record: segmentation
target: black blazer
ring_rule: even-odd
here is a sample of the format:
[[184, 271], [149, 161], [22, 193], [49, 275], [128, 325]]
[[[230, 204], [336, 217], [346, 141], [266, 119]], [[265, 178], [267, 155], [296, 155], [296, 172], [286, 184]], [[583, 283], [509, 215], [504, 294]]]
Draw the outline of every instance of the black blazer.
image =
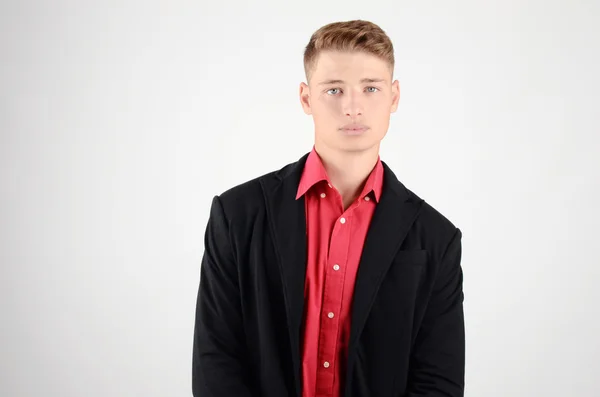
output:
[[[305, 272], [307, 257], [304, 199], [294, 200], [307, 154], [299, 160], [281, 169], [235, 187], [214, 198], [206, 231], [196, 312], [193, 346], [192, 381], [193, 396], [200, 397], [301, 397], [301, 351]], [[367, 235], [355, 285], [344, 397], [458, 397], [464, 395], [465, 340], [461, 259], [461, 231], [440, 213], [405, 187], [384, 162], [384, 187]]]

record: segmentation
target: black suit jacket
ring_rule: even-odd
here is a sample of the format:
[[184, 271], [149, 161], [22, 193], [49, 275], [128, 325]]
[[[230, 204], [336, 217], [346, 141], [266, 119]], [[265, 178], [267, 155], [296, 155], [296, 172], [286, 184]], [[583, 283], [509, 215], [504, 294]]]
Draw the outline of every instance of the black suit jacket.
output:
[[[305, 272], [307, 257], [304, 199], [294, 200], [307, 154], [297, 162], [226, 191], [213, 199], [205, 237], [205, 251], [202, 259], [193, 344], [192, 386], [194, 397], [301, 397], [301, 351]], [[436, 210], [405, 187], [384, 162], [384, 187], [367, 235], [355, 285], [344, 397], [458, 397], [464, 395], [465, 340], [461, 259], [461, 231]]]

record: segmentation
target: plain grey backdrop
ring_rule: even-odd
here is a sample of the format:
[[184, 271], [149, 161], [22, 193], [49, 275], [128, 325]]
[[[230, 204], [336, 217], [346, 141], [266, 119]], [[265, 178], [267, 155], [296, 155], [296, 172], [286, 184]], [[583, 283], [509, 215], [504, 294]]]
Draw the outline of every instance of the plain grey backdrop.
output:
[[378, 23], [394, 41], [401, 102], [380, 154], [404, 184], [452, 220], [463, 232], [463, 256], [467, 342], [467, 397], [600, 396], [600, 255], [599, 251], [600, 195], [600, 6], [598, 1], [546, 1], [536, 0], [444, 1], [220, 2], [196, 1], [2, 1], [0, 20], [0, 396], [62, 396], [190, 396], [193, 321], [204, 230], [212, 196], [232, 186], [293, 161], [312, 148], [313, 121], [301, 111], [297, 85], [303, 80], [302, 51], [315, 29], [329, 22], [361, 18]]

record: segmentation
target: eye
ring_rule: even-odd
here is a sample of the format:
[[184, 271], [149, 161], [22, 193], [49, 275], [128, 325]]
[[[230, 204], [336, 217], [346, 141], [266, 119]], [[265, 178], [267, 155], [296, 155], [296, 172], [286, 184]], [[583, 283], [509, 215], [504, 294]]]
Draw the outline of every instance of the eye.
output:
[[367, 90], [371, 89], [373, 90], [368, 92], [375, 92], [379, 90], [378, 88], [374, 87], [367, 87]]
[[331, 91], [333, 91], [338, 90], [339, 92], [339, 88], [335, 88], [327, 90], [327, 93], [331, 95], [335, 95], [335, 93], [331, 93]]

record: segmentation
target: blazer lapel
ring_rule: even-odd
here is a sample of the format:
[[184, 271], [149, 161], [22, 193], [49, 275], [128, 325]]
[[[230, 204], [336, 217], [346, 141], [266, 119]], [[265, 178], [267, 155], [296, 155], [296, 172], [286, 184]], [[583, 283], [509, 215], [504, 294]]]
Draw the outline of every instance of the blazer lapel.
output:
[[386, 273], [417, 215], [421, 207], [423, 200], [413, 201], [402, 183], [401, 184], [388, 166], [384, 162], [384, 185], [381, 199], [375, 210], [365, 242], [355, 285], [348, 356], [348, 369], [350, 373], [354, 361], [358, 340], [364, 326], [374, 299]]
[[304, 196], [296, 201], [296, 195], [300, 179], [308, 154], [305, 154], [298, 162], [288, 165], [271, 177], [261, 179], [271, 231], [279, 263], [284, 292], [288, 326], [297, 396], [300, 397], [301, 387], [301, 351], [300, 346], [302, 317], [304, 306], [304, 290], [307, 258], [306, 221]]

